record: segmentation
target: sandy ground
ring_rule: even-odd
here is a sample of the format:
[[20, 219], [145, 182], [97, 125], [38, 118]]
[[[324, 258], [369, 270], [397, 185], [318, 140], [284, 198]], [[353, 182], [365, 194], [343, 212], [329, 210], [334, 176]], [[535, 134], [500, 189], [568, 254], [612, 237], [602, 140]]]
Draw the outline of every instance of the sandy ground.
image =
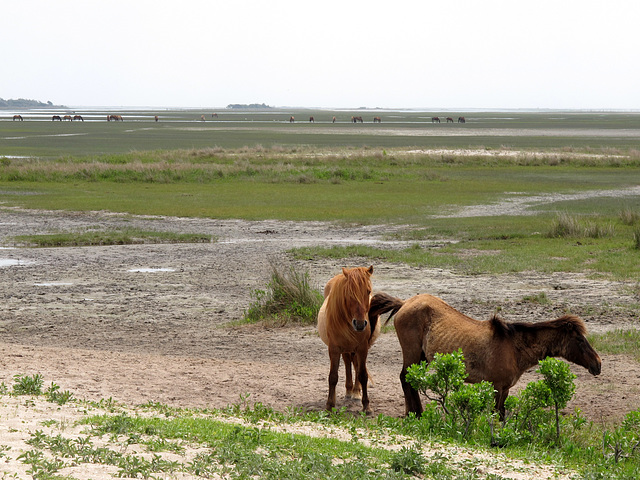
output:
[[[368, 243], [400, 248], [402, 242], [386, 242], [380, 237], [389, 227], [367, 226], [344, 227], [322, 223], [256, 222], [128, 216], [105, 213], [76, 213], [38, 212], [0, 208], [0, 242], [5, 236], [126, 226], [171, 231], [209, 233], [218, 240], [213, 243], [189, 245], [147, 245], [41, 249], [13, 248], [0, 250], [0, 379], [11, 386], [14, 374], [40, 374], [81, 398], [97, 400], [109, 397], [132, 405], [152, 401], [187, 407], [221, 407], [246, 397], [282, 410], [290, 406], [321, 410], [326, 402], [328, 359], [326, 348], [311, 327], [281, 328], [246, 327], [230, 328], [224, 324], [240, 317], [252, 301], [252, 291], [265, 288], [271, 273], [270, 261], [282, 266], [294, 264], [285, 252], [293, 246]], [[637, 286], [591, 279], [575, 274], [540, 275], [535, 273], [486, 277], [458, 275], [445, 270], [384, 263], [374, 265], [374, 289], [405, 298], [424, 291], [442, 297], [457, 309], [476, 318], [488, 318], [499, 307], [505, 320], [544, 320], [558, 317], [568, 311], [583, 316], [591, 332], [633, 326], [638, 322]], [[576, 365], [577, 393], [569, 408], [578, 407], [593, 420], [611, 421], [640, 406], [640, 365], [623, 356], [603, 355], [603, 372], [597, 379]], [[398, 416], [403, 414], [403, 398], [398, 378], [401, 362], [400, 348], [394, 333], [382, 335], [371, 351], [368, 365], [372, 374], [371, 405], [375, 412]], [[324, 260], [301, 263], [319, 288], [344, 265]], [[551, 301], [548, 306], [527, 302], [523, 298], [544, 292]], [[339, 389], [338, 405], [358, 412], [359, 403], [344, 400]], [[360, 264], [356, 258], [345, 267]], [[526, 374], [521, 384], [535, 376]]]

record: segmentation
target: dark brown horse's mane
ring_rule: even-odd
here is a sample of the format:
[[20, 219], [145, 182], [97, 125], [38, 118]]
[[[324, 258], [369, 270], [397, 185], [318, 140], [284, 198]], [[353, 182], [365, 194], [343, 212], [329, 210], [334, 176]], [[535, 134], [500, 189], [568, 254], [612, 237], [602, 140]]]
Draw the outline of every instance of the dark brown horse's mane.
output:
[[569, 332], [574, 331], [579, 334], [585, 336], [587, 335], [587, 330], [584, 321], [580, 318], [574, 315], [566, 315], [553, 320], [533, 323], [529, 322], [507, 322], [495, 315], [490, 319], [495, 335], [507, 338], [513, 337], [517, 333], [529, 333], [544, 329], [552, 328]]

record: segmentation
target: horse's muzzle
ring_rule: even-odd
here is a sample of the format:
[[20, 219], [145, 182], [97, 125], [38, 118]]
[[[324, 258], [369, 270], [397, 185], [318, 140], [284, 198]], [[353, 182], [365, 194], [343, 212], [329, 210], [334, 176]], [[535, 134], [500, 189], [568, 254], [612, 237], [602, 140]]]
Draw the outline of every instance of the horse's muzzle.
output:
[[599, 361], [595, 363], [591, 364], [588, 370], [589, 372], [590, 373], [595, 376], [599, 375], [601, 372], [601, 361]]
[[367, 320], [359, 321], [358, 320], [354, 318], [352, 321], [353, 328], [357, 331], [359, 332], [363, 331], [366, 327], [368, 323]]

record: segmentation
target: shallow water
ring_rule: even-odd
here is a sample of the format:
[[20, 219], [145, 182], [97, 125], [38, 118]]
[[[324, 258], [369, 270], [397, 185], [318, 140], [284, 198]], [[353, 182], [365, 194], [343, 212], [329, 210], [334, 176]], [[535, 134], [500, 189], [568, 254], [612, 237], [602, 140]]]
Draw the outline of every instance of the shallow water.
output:
[[128, 272], [139, 273], [145, 273], [164, 272], [173, 272], [177, 271], [173, 268], [137, 268], [135, 269], [129, 269]]
[[30, 263], [32, 263], [31, 262], [19, 260], [14, 259], [0, 258], [0, 267], [6, 267], [22, 265], [26, 265]]

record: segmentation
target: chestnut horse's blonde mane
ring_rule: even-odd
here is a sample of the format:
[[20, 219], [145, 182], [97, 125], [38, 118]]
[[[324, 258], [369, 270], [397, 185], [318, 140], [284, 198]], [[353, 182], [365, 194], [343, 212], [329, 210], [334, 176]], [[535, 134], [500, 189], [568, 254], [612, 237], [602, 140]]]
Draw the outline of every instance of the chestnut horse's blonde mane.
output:
[[356, 333], [351, 324], [352, 319], [353, 303], [355, 301], [360, 303], [363, 307], [365, 315], [368, 310], [369, 297], [371, 289], [370, 271], [364, 267], [356, 267], [352, 269], [343, 269], [343, 273], [334, 277], [330, 292], [327, 298], [326, 310], [327, 320], [327, 333], [329, 337], [334, 339], [343, 338], [356, 339]]

